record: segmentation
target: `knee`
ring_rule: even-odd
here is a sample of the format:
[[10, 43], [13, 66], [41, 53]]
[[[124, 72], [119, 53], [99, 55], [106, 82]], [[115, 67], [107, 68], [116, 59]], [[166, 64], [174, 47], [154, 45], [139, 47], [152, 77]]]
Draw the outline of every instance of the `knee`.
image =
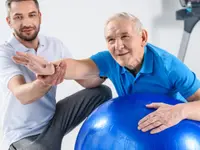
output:
[[100, 95], [104, 97], [105, 97], [106, 100], [108, 100], [112, 98], [112, 90], [110, 89], [111, 88], [106, 85], [99, 85], [101, 86], [97, 87], [99, 92], [100, 92]]

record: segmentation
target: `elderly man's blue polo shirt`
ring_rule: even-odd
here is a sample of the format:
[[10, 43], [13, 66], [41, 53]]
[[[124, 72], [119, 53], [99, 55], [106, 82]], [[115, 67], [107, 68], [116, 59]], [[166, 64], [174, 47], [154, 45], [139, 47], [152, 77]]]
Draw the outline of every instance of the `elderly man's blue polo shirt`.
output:
[[100, 52], [90, 57], [95, 63], [100, 71], [99, 75], [101, 76], [108, 77], [112, 82], [119, 96], [135, 93], [142, 92], [150, 92], [157, 93], [166, 94], [175, 98], [183, 101], [192, 95], [198, 90], [200, 86], [199, 81], [194, 73], [184, 64], [177, 58], [173, 55], [164, 50], [157, 47], [153, 45], [148, 43], [144, 50], [144, 59], [142, 67], [136, 76], [133, 76], [126, 68], [121, 66], [116, 62], [108, 51]]

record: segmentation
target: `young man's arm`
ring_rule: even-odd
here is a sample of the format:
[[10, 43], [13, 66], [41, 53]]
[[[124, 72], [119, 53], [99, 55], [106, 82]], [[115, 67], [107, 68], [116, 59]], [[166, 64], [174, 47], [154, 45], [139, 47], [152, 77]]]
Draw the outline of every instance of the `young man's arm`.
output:
[[40, 81], [38, 80], [32, 81], [34, 82], [27, 83], [22, 75], [18, 75], [16, 76], [15, 76], [11, 79], [10, 80], [8, 84], [8, 87], [12, 93], [20, 102], [20, 103], [24, 104], [28, 104], [33, 102], [45, 95], [49, 90], [51, 87], [50, 85], [46, 85]]
[[[24, 76], [24, 73], [19, 66], [20, 65], [15, 64], [11, 58], [12, 56], [12, 51], [11, 49], [7, 49], [3, 48], [1, 49], [0, 50], [0, 81], [3, 85], [4, 83], [5, 88], [8, 88], [17, 99], [23, 104], [28, 104], [33, 102], [37, 100], [46, 94], [51, 87], [51, 85], [46, 85], [40, 80], [36, 79], [36, 80], [29, 83], [26, 83]], [[46, 83], [50, 83], [52, 81], [50, 80], [55, 80], [55, 78], [60, 82], [63, 80], [59, 78], [65, 77], [64, 76], [64, 71], [63, 71], [58, 67], [55, 69], [57, 69], [56, 73], [51, 76], [44, 78], [44, 79]]]
[[65, 66], [62, 67], [58, 66], [54, 69], [56, 69], [55, 73], [52, 75], [51, 76], [39, 77], [35, 80], [29, 83], [26, 83], [24, 77], [21, 75], [16, 76], [11, 79], [8, 84], [8, 87], [11, 91], [17, 98], [22, 104], [28, 104], [33, 102], [44, 96], [49, 90], [51, 87], [51, 85], [56, 85], [62, 82], [64, 78], [65, 72]]

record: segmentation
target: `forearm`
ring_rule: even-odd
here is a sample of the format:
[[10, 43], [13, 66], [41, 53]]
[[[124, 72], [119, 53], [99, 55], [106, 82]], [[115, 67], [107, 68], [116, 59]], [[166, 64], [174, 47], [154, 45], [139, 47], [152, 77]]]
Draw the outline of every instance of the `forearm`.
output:
[[28, 104], [33, 102], [44, 96], [48, 91], [48, 90], [52, 87], [48, 85], [44, 85], [41, 81], [37, 80], [34, 81], [30, 83], [27, 83], [19, 86], [14, 90], [14, 94], [17, 98], [22, 104]]
[[98, 77], [99, 71], [95, 64], [94, 63], [94, 62], [89, 59], [79, 60], [72, 59], [66, 58], [68, 59], [63, 59], [52, 63], [54, 64], [58, 64], [56, 65], [60, 64], [61, 60], [64, 64], [65, 62], [66, 68], [65, 75], [65, 79], [73, 79], [77, 80], [82, 79], [94, 78]]
[[200, 121], [200, 101], [193, 101], [195, 102], [190, 102], [182, 104], [179, 105], [182, 105], [183, 114], [185, 119]]

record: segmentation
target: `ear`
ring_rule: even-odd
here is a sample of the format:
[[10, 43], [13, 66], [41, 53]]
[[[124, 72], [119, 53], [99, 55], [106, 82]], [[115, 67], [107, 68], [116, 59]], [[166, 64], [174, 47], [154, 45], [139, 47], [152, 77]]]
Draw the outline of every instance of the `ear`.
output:
[[7, 16], [6, 19], [7, 24], [10, 26], [11, 29], [12, 27], [11, 21], [9, 16]]
[[143, 29], [142, 32], [142, 40], [141, 45], [143, 48], [146, 44], [148, 39], [148, 35], [147, 31]]
[[41, 25], [42, 16], [41, 12], [39, 10], [39, 22]]

